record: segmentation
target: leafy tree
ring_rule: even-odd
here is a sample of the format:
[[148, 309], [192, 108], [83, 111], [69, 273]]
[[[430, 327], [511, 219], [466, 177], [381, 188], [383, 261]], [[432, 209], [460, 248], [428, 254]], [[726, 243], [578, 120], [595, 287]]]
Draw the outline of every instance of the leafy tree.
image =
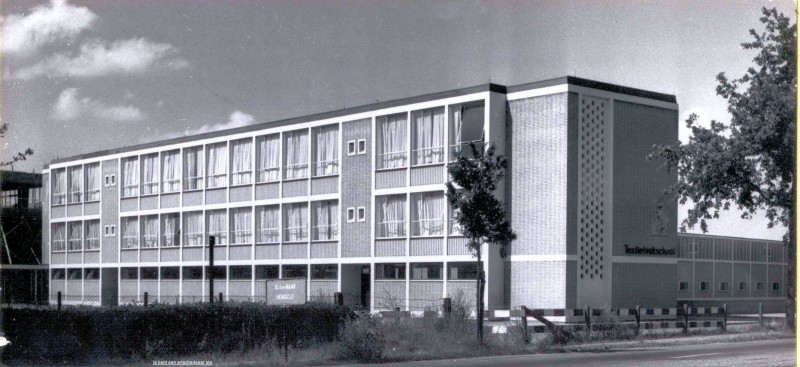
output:
[[[10, 156], [10, 160], [4, 161], [0, 161], [0, 167], [13, 166], [13, 164], [19, 161], [23, 161], [27, 159], [27, 157], [33, 154], [33, 150], [31, 148], [27, 148], [24, 152], [19, 152], [15, 154]], [[6, 139], [4, 138], [8, 130], [8, 124], [2, 123], [0, 126], [0, 138]]]
[[476, 295], [477, 333], [479, 341], [483, 343], [483, 297], [485, 285], [485, 273], [483, 269], [481, 247], [485, 244], [494, 244], [500, 246], [500, 257], [505, 257], [507, 244], [517, 238], [506, 217], [504, 205], [495, 195], [498, 182], [503, 178], [509, 162], [503, 155], [495, 155], [495, 149], [491, 146], [485, 150], [477, 148], [474, 143], [470, 143], [473, 158], [462, 155], [455, 162], [448, 164], [448, 171], [453, 180], [447, 183], [447, 197], [454, 211], [454, 215], [463, 235], [468, 238], [468, 247], [475, 257], [478, 271], [476, 278]]
[[754, 41], [742, 43], [743, 49], [757, 51], [754, 63], [740, 79], [730, 79], [723, 73], [718, 73], [716, 93], [727, 100], [731, 119], [727, 124], [712, 120], [709, 128], [698, 126], [698, 115], [693, 114], [685, 121], [693, 133], [688, 143], [656, 147], [649, 159], [661, 158], [665, 160], [665, 169], [678, 171], [679, 181], [669, 189], [677, 195], [681, 204], [691, 202], [687, 217], [681, 224], [682, 232], [698, 224], [704, 233], [708, 228], [707, 221], [718, 218], [721, 210], [729, 210], [733, 205], [742, 212], [742, 218], [749, 219], [758, 211], [765, 211], [768, 221], [768, 227], [781, 226], [788, 228], [783, 240], [788, 249], [787, 320], [793, 330], [795, 292], [794, 288], [795, 246], [794, 202], [796, 189], [794, 164], [797, 68], [796, 61], [796, 24], [790, 24], [790, 19], [774, 9], [762, 8], [764, 32], [750, 31]]

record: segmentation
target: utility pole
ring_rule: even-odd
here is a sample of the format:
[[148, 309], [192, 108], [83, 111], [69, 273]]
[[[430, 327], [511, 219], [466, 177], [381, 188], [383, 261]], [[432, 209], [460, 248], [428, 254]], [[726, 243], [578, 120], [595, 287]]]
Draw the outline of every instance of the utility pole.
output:
[[212, 303], [214, 302], [214, 256], [215, 236], [209, 236], [209, 268], [208, 272], [209, 272], [208, 276], [209, 280], [209, 302]]

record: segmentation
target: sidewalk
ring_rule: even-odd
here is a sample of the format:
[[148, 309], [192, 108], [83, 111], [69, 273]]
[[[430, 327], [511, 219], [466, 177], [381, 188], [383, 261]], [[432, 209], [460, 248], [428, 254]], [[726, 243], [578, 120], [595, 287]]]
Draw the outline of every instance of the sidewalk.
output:
[[596, 342], [562, 346], [560, 349], [566, 352], [582, 352], [606, 350], [632, 349], [641, 348], [663, 347], [683, 345], [709, 344], [759, 340], [782, 339], [793, 339], [795, 336], [788, 332], [766, 331], [760, 331], [760, 332], [728, 334], [693, 336], [679, 336], [657, 339], [645, 339], [626, 341]]

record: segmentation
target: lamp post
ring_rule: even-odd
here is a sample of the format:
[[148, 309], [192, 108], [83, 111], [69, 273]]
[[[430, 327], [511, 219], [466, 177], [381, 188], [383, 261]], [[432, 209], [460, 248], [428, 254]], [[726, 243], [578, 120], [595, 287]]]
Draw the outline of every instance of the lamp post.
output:
[[215, 236], [209, 236], [209, 268], [208, 272], [209, 272], [208, 276], [209, 280], [209, 302], [212, 303], [214, 302], [214, 256]]

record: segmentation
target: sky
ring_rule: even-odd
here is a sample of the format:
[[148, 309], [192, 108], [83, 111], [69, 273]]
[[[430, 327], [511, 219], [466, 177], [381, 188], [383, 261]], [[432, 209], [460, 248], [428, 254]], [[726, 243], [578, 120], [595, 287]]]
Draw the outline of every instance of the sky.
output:
[[[570, 75], [676, 95], [680, 110], [680, 140], [687, 141], [689, 132], [682, 120], [696, 112], [704, 122], [728, 119], [725, 100], [715, 94], [717, 72], [739, 77], [752, 64], [753, 52], [742, 50], [740, 43], [750, 40], [749, 29], [759, 29], [760, 7], [775, 7], [795, 20], [793, 1], [633, 1], [240, 1], [174, 0], [169, 2], [144, 0], [40, 1], [4, 0], [2, 10], [2, 121], [10, 125], [0, 154], [6, 156], [29, 147], [36, 152], [28, 161], [14, 165], [15, 170], [39, 172], [52, 159], [117, 147], [327, 111], [487, 83], [513, 85]], [[726, 213], [721, 220], [711, 223], [710, 234], [780, 239], [784, 229], [767, 230], [764, 217], [742, 222], [736, 213]]]

